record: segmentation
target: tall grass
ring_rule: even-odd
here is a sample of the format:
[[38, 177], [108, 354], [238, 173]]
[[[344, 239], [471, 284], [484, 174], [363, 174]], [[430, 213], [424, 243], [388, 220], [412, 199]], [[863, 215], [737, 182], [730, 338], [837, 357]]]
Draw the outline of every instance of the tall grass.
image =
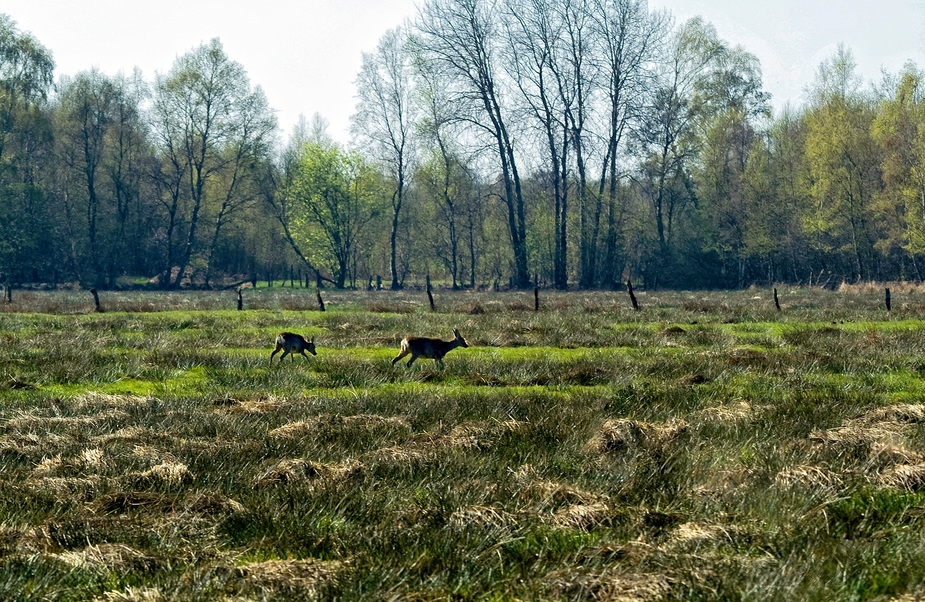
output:
[[[436, 293], [438, 311], [431, 312], [418, 292], [325, 292], [326, 312], [315, 311], [313, 296], [299, 290], [248, 290], [250, 309], [237, 313], [229, 293], [104, 295], [101, 315], [60, 293], [21, 293], [0, 317], [0, 591], [2, 599], [98, 600], [309, 599], [638, 599], [868, 600], [910, 597], [925, 591], [925, 386], [925, 346], [916, 293], [896, 294], [889, 314], [875, 292], [780, 290], [782, 313], [764, 289], [731, 293], [641, 293], [642, 311], [634, 312], [620, 293], [542, 293], [538, 313], [529, 293]], [[449, 336], [459, 327], [471, 347], [452, 351], [443, 370], [428, 360], [392, 367], [402, 335]], [[316, 336], [319, 356], [269, 363], [274, 337], [282, 329]]]

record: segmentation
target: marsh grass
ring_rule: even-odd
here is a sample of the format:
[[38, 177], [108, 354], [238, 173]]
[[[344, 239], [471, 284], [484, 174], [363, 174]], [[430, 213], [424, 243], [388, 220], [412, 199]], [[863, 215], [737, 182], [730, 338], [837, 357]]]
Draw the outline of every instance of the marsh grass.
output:
[[[780, 290], [783, 312], [776, 312], [768, 290], [709, 293], [639, 292], [643, 310], [635, 313], [620, 293], [541, 293], [541, 311], [533, 311], [531, 293], [436, 293], [438, 311], [430, 312], [420, 292], [326, 292], [324, 314], [306, 290], [246, 290], [247, 311], [234, 312], [230, 293], [105, 293], [102, 315], [77, 293], [19, 293], [0, 317], [0, 598], [61, 600], [343, 599], [420, 600], [468, 599], [661, 600], [685, 599], [824, 600], [911, 599], [925, 591], [925, 341], [918, 289], [895, 289], [892, 314], [880, 308], [879, 290]], [[458, 327], [471, 345], [448, 354], [443, 370], [429, 361], [391, 366], [401, 338], [409, 333], [447, 338]], [[274, 336], [283, 329], [317, 337], [318, 357], [269, 362]]]

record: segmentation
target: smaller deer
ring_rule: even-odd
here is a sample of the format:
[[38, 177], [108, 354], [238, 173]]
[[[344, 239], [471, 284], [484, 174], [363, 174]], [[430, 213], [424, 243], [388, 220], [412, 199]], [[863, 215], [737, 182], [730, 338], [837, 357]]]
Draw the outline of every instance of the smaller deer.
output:
[[393, 365], [406, 355], [411, 354], [411, 359], [407, 362], [407, 366], [411, 366], [414, 361], [419, 357], [432, 359], [443, 368], [443, 357], [450, 351], [458, 347], [468, 347], [467, 343], [458, 330], [454, 329], [455, 338], [450, 341], [421, 337], [406, 337], [401, 342], [399, 355], [391, 361]]
[[307, 341], [300, 335], [289, 332], [281, 332], [276, 339], [276, 346], [270, 357], [271, 362], [276, 353], [283, 350], [280, 360], [282, 362], [286, 355], [292, 353], [292, 358], [294, 362], [294, 355], [298, 353], [307, 358], [305, 351], [309, 351], [313, 355], [317, 355], [314, 342], [314, 336], [311, 340]]

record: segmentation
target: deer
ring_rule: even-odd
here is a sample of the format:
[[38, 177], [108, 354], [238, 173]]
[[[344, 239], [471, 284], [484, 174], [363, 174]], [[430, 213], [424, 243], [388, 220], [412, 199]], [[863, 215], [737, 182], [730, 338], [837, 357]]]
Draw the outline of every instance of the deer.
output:
[[311, 340], [307, 341], [300, 335], [289, 332], [281, 332], [276, 339], [276, 346], [274, 350], [271, 354], [270, 361], [271, 362], [276, 353], [283, 349], [283, 352], [280, 358], [280, 364], [286, 355], [292, 353], [293, 362], [295, 354], [300, 354], [309, 359], [305, 352], [308, 351], [313, 355], [317, 355], [313, 336]]
[[406, 355], [411, 354], [411, 359], [407, 362], [407, 366], [411, 366], [418, 357], [433, 359], [443, 369], [443, 358], [448, 352], [458, 347], [468, 347], [467, 343], [458, 330], [454, 329], [454, 339], [450, 341], [421, 337], [405, 337], [401, 342], [399, 355], [391, 361], [393, 365]]

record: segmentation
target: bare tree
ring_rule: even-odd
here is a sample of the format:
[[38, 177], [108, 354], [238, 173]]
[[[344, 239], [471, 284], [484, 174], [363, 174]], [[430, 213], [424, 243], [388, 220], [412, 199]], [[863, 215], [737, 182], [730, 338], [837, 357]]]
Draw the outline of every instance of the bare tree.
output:
[[173, 215], [182, 208], [180, 202], [188, 204], [183, 217], [187, 227], [185, 240], [176, 256], [176, 267], [172, 253], [168, 248], [168, 279], [172, 269], [177, 268], [176, 278], [169, 283], [173, 287], [177, 287], [198, 246], [198, 229], [201, 215], [211, 194], [224, 199], [216, 221], [215, 238], [228, 212], [238, 202], [233, 191], [239, 183], [235, 172], [252, 148], [259, 147], [263, 138], [276, 127], [260, 88], [252, 91], [246, 72], [240, 64], [228, 59], [219, 40], [215, 39], [178, 58], [168, 75], [156, 78], [153, 129], [166, 166], [162, 175], [170, 193], [168, 211]]
[[359, 103], [353, 119], [353, 132], [369, 142], [376, 159], [385, 166], [395, 182], [391, 198], [390, 261], [391, 289], [398, 290], [401, 286], [397, 261], [397, 251], [400, 216], [406, 193], [406, 184], [415, 160], [415, 150], [412, 140], [413, 129], [416, 118], [416, 106], [412, 99], [413, 84], [411, 56], [406, 47], [406, 32], [401, 27], [387, 31], [380, 41], [375, 52], [363, 55], [363, 64], [357, 80]]
[[565, 81], [562, 51], [564, 28], [560, 15], [554, 8], [555, 0], [509, 0], [505, 22], [511, 51], [508, 67], [525, 104], [526, 112], [537, 125], [549, 163], [548, 171], [554, 206], [553, 280], [557, 288], [567, 288], [567, 237], [568, 183], [570, 136], [565, 120], [575, 100], [574, 88]]
[[506, 205], [508, 230], [510, 235], [514, 259], [514, 284], [519, 287], [529, 287], [530, 279], [527, 257], [526, 218], [515, 146], [509, 123], [508, 111], [503, 101], [502, 85], [496, 52], [501, 41], [499, 37], [500, 12], [495, 0], [436, 0], [421, 7], [417, 25], [418, 41], [427, 61], [431, 61], [446, 75], [452, 87], [452, 102], [458, 107], [457, 118], [472, 126], [474, 133], [486, 135], [495, 149], [503, 192], [501, 196]]
[[625, 207], [617, 198], [621, 178], [619, 155], [624, 135], [633, 122], [637, 120], [653, 86], [655, 62], [661, 50], [661, 41], [667, 33], [669, 21], [666, 13], [649, 13], [646, 0], [595, 0], [592, 5], [592, 17], [597, 31], [594, 37], [595, 53], [601, 55], [598, 63], [600, 70], [599, 83], [603, 91], [603, 113], [601, 137], [604, 144], [598, 188], [598, 197], [607, 199], [607, 222], [603, 261], [600, 278], [602, 284], [611, 285], [622, 280], [617, 257]]

